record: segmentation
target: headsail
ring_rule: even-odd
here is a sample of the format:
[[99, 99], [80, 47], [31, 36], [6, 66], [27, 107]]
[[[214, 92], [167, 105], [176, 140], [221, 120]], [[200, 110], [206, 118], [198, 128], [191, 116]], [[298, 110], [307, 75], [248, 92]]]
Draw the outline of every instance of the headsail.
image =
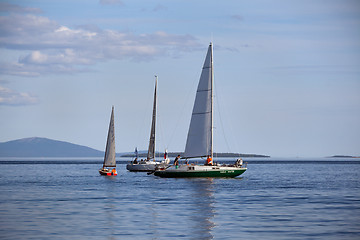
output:
[[156, 106], [157, 94], [156, 96], [157, 90], [157, 76], [155, 76], [156, 80], [155, 81], [154, 100], [153, 107], [152, 122], [150, 135], [149, 146], [148, 150], [147, 157], [148, 160], [153, 159], [155, 159], [155, 136], [156, 118]]
[[210, 44], [207, 53], [204, 63], [198, 86], [194, 105], [189, 129], [187, 139], [184, 155], [183, 157], [186, 158], [200, 157], [209, 155], [212, 156], [212, 143], [213, 139], [212, 135], [213, 115], [212, 97], [213, 79], [213, 63], [212, 44]]
[[103, 167], [116, 167], [115, 152], [115, 140], [114, 121], [114, 107], [112, 107], [112, 109], [109, 127], [107, 141], [105, 153], [104, 162]]

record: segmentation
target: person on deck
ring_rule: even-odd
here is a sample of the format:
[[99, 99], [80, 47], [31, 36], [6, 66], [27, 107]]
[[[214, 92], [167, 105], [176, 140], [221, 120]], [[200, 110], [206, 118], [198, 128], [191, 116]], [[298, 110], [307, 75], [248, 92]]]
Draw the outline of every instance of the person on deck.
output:
[[179, 164], [180, 155], [179, 155], [175, 158], [174, 163], [174, 165], [176, 166], [180, 165]]
[[213, 165], [213, 162], [211, 157], [209, 156], [211, 155], [208, 155], [206, 165]]

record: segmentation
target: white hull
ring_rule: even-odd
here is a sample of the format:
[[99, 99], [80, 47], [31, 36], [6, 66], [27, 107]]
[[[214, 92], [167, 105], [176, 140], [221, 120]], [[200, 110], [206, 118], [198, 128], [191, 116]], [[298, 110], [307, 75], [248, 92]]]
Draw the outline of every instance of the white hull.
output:
[[141, 162], [136, 164], [132, 163], [127, 164], [126, 167], [127, 170], [137, 172], [150, 172], [155, 171], [156, 168], [164, 168], [168, 166], [169, 165], [163, 162], [145, 161], [146, 162]]

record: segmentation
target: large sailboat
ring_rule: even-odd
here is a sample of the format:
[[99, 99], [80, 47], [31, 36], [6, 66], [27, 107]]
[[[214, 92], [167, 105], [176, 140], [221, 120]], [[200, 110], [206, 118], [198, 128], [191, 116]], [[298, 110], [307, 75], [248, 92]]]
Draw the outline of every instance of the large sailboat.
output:
[[[112, 109], [109, 127], [106, 146], [104, 159], [103, 166], [98, 172], [102, 175], [112, 176], [116, 176], [117, 174], [116, 168], [115, 149], [115, 139], [114, 118], [114, 107], [112, 107]], [[112, 170], [108, 169], [112, 167]]]
[[213, 81], [213, 50], [212, 43], [210, 43], [202, 70], [198, 86], [195, 100], [185, 148], [183, 159], [198, 158], [208, 158], [204, 165], [189, 164], [179, 165], [177, 164], [165, 169], [155, 170], [154, 175], [161, 177], [235, 177], [240, 175], [248, 169], [242, 166], [242, 160], [238, 158], [234, 165], [225, 165], [213, 164]]
[[160, 162], [155, 160], [155, 142], [156, 120], [157, 98], [157, 76], [155, 76], [155, 84], [154, 97], [153, 108], [152, 121], [150, 134], [149, 145], [147, 154], [147, 158], [144, 160], [139, 160], [137, 156], [134, 160], [127, 164], [126, 169], [130, 171], [143, 172], [151, 172], [155, 170], [156, 168], [161, 167], [165, 167], [169, 164], [170, 160], [167, 158]]

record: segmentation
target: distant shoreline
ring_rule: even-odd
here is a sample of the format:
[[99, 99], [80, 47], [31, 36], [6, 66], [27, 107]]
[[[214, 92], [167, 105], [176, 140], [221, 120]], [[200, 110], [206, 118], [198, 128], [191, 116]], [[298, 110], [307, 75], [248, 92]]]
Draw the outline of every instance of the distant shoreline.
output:
[[[0, 157], [22, 157], [27, 158], [31, 157], [38, 158], [60, 158], [75, 157], [90, 158], [96, 157], [104, 158], [104, 151], [100, 151], [86, 146], [71, 143], [67, 142], [38, 137], [31, 137], [5, 142], [0, 142]], [[271, 158], [271, 156], [261, 154], [245, 153], [214, 153], [214, 158], [240, 158], [238, 157], [247, 158]], [[340, 154], [336, 155], [324, 157], [325, 158], [336, 158], [359, 159], [360, 156], [355, 156]], [[135, 153], [133, 152], [120, 152], [115, 154], [118, 157], [122, 157], [135, 158]], [[168, 155], [171, 159], [178, 155], [183, 156], [184, 152], [177, 151], [179, 152], [169, 152]], [[147, 158], [147, 150], [143, 150], [139, 152], [138, 158]], [[160, 151], [156, 153], [156, 157], [162, 158], [165, 153]]]
[[360, 158], [360, 156], [355, 156], [341, 155], [334, 155], [329, 157], [330, 158]]
[[[270, 156], [264, 155], [254, 154], [250, 154], [232, 153], [213, 153], [214, 157], [240, 157], [249, 158], [253, 157], [260, 158], [270, 158]], [[183, 156], [183, 152], [169, 152], [168, 155], [170, 157], [175, 157], [178, 155]], [[121, 157], [135, 157], [135, 154], [133, 153], [131, 154], [125, 154], [119, 156]], [[147, 157], [147, 154], [145, 153], [140, 153], [142, 154], [138, 154], [139, 159], [140, 158], [144, 158]], [[158, 153], [156, 153], [157, 157], [158, 155], [162, 156], [165, 154], [162, 152]]]

